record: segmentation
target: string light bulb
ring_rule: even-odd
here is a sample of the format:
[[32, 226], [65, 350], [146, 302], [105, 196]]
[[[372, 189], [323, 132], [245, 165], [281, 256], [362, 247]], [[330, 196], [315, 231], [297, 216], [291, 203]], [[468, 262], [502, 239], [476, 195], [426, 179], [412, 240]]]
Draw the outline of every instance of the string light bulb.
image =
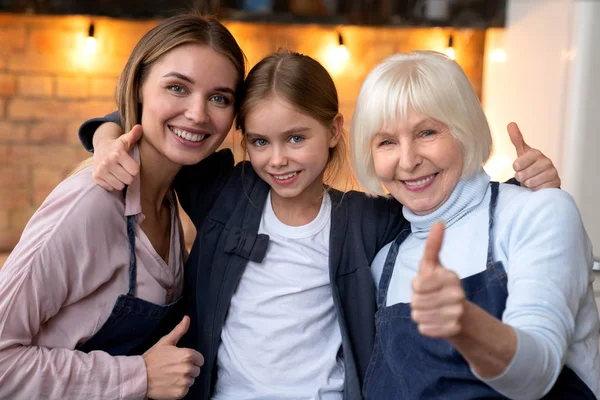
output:
[[455, 50], [454, 47], [454, 39], [453, 34], [449, 34], [447, 46], [444, 51], [445, 55], [452, 60], [455, 60], [456, 56]]
[[84, 51], [86, 54], [90, 54], [90, 55], [95, 53], [97, 49], [97, 44], [95, 36], [95, 28], [94, 23], [90, 23], [88, 30], [88, 34], [85, 41], [84, 47]]

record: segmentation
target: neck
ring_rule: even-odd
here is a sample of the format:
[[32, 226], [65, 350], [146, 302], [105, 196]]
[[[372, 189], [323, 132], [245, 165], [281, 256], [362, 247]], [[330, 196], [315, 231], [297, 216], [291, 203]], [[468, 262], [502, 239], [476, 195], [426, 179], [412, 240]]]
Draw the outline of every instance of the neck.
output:
[[416, 215], [405, 207], [403, 210], [403, 215], [411, 224], [411, 228], [416, 237], [425, 238], [428, 234], [431, 227], [438, 221], [444, 221], [448, 228], [476, 209], [481, 206], [486, 194], [490, 180], [489, 176], [482, 169], [470, 177], [462, 177], [456, 185], [447, 201], [434, 211], [426, 215]]
[[324, 189], [322, 176], [319, 176], [316, 180], [299, 195], [292, 198], [287, 198], [279, 196], [275, 190], [271, 190], [271, 201], [274, 213], [281, 222], [289, 226], [300, 226], [308, 224], [316, 218], [321, 208], [324, 193]]
[[140, 191], [142, 211], [145, 215], [155, 215], [159, 214], [165, 203], [165, 197], [170, 189], [176, 175], [182, 167], [174, 163], [158, 152], [156, 148], [142, 138], [139, 143], [140, 163]]

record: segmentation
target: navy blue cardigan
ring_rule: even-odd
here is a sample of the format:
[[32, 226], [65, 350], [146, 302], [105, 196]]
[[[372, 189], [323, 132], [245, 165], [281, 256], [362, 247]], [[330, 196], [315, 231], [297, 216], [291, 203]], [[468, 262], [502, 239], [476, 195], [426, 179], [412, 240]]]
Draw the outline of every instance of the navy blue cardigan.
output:
[[[216, 360], [221, 334], [231, 299], [248, 261], [261, 262], [268, 247], [268, 235], [257, 234], [263, 210], [270, 187], [254, 171], [248, 162], [240, 163], [234, 167], [232, 151], [224, 150], [214, 154], [195, 166], [184, 167], [173, 183], [181, 204], [191, 218], [198, 232], [185, 268], [184, 287], [186, 313], [192, 317], [192, 324], [183, 344], [201, 352], [205, 358], [204, 368], [186, 397], [196, 399], [209, 399], [217, 376]], [[369, 267], [378, 250], [395, 238], [404, 223], [400, 204], [392, 198], [371, 197], [361, 192], [352, 191], [347, 193], [329, 189], [332, 202], [329, 265], [333, 297], [342, 336], [342, 350], [346, 373], [344, 399], [360, 400], [362, 383], [373, 347], [375, 332], [374, 315], [376, 311], [375, 288]], [[100, 122], [107, 119], [98, 119], [84, 124], [79, 132], [83, 142], [90, 149], [91, 136]]]

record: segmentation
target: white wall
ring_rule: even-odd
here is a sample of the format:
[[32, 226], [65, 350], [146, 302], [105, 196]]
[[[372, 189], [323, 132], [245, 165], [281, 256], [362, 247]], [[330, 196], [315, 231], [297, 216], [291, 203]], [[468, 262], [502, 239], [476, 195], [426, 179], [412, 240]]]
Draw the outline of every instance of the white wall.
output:
[[[588, 233], [594, 246], [596, 255], [600, 255], [600, 0], [508, 0], [507, 28], [503, 30], [490, 30], [486, 38], [486, 55], [484, 67], [483, 102], [495, 136], [496, 152], [489, 169], [499, 179], [505, 179], [511, 172], [510, 164], [516, 155], [505, 130], [506, 123], [514, 120], [519, 124], [528, 142], [541, 150], [555, 162], [563, 181], [563, 187], [576, 199]], [[493, 62], [490, 58], [492, 51], [501, 48], [506, 52], [506, 62]]]
[[[495, 178], [504, 180], [512, 175], [511, 165], [516, 155], [505, 130], [508, 121], [518, 122], [528, 144], [540, 149], [555, 162], [563, 182], [563, 188], [573, 196], [579, 207], [587, 231], [593, 244], [595, 256], [600, 256], [600, 0], [507, 0], [507, 29], [490, 29], [486, 38], [486, 54], [484, 67], [483, 102], [495, 139], [495, 155], [486, 168]], [[490, 55], [497, 49], [503, 49], [507, 58], [504, 62], [493, 62]], [[600, 308], [600, 272], [597, 272], [595, 285], [596, 297]]]

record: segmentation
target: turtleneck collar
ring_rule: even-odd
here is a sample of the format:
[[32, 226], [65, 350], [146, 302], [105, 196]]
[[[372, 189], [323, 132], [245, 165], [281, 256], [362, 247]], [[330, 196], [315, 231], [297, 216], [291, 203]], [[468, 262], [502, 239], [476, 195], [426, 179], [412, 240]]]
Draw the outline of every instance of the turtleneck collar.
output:
[[406, 207], [403, 208], [403, 215], [411, 224], [412, 233], [418, 238], [426, 238], [431, 227], [438, 221], [444, 221], [447, 228], [449, 227], [480, 206], [485, 197], [490, 180], [490, 178], [482, 168], [476, 174], [468, 178], [461, 178], [456, 185], [447, 201], [441, 207], [429, 214], [425, 215], [416, 215]]

